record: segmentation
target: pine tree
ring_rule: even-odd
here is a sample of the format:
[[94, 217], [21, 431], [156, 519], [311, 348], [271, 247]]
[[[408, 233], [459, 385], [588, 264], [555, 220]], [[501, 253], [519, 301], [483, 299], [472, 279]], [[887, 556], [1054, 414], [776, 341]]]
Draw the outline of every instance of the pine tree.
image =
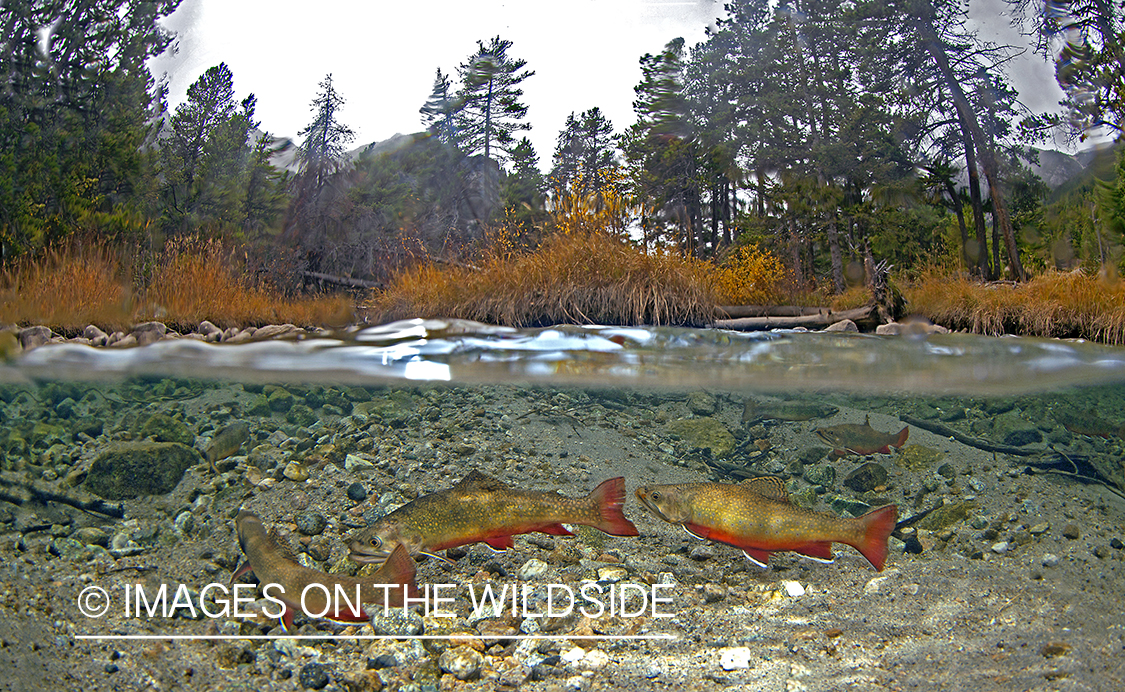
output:
[[537, 164], [537, 155], [529, 138], [523, 137], [512, 150], [511, 159], [511, 172], [505, 175], [502, 184], [502, 201], [509, 216], [521, 224], [524, 229], [529, 230], [541, 223], [545, 218], [543, 193], [545, 188], [545, 182]]
[[487, 45], [478, 40], [478, 50], [458, 68], [463, 85], [457, 93], [459, 108], [454, 117], [457, 133], [457, 142], [468, 155], [482, 154], [486, 159], [501, 162], [510, 158], [513, 150], [518, 143], [512, 134], [531, 129], [531, 125], [523, 121], [529, 108], [520, 102], [523, 92], [517, 85], [536, 73], [524, 69], [527, 61], [509, 57], [507, 53], [512, 43], [497, 36]]
[[340, 172], [345, 164], [346, 145], [354, 139], [354, 132], [339, 120], [339, 112], [345, 100], [335, 91], [330, 73], [319, 84], [320, 90], [311, 105], [315, 119], [299, 133], [304, 139], [298, 154], [300, 170], [294, 182], [296, 194], [289, 210], [287, 226], [288, 232], [305, 251], [305, 256], [309, 269], [320, 271], [333, 229], [333, 199], [326, 193], [332, 176]]
[[460, 108], [458, 101], [450, 91], [452, 81], [437, 68], [433, 88], [429, 97], [420, 109], [423, 125], [439, 139], [442, 143], [449, 144], [455, 141], [457, 131], [454, 122], [454, 116]]
[[130, 0], [90, 0], [80, 3], [9, 0], [0, 12], [0, 262], [82, 228], [108, 232], [134, 231], [144, 226], [135, 221], [146, 200], [153, 176], [142, 148], [149, 142], [162, 90], [155, 85], [144, 63], [165, 50], [172, 38], [157, 22], [175, 10], [180, 0], [137, 2]]
[[582, 194], [600, 191], [609, 185], [612, 172], [616, 170], [616, 143], [612, 123], [604, 117], [599, 108], [594, 107], [577, 116], [573, 112], [568, 116], [563, 130], [559, 135], [550, 176], [554, 185], [564, 188], [577, 184], [581, 187], [577, 191]]

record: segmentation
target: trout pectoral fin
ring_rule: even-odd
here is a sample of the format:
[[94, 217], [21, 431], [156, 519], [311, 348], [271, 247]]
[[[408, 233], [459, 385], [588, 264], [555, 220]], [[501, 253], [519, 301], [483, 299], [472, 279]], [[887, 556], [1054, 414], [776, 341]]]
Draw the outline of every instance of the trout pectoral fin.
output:
[[251, 566], [249, 560], [244, 560], [243, 564], [232, 574], [231, 581], [232, 583], [240, 577], [253, 571]]
[[506, 536], [499, 536], [487, 538], [481, 541], [495, 551], [502, 552], [515, 546], [511, 535]]
[[543, 533], [552, 535], [569, 536], [575, 535], [563, 525], [560, 523], [548, 525], [535, 529], [535, 530]]
[[768, 568], [768, 563], [770, 552], [751, 548], [747, 548], [742, 551], [745, 557], [758, 566], [764, 569]]
[[688, 534], [700, 540], [707, 540], [711, 530], [705, 526], [690, 524], [680, 524]]
[[444, 556], [422, 551], [418, 553], [420, 554], [444, 562], [448, 564], [455, 564], [454, 561]]
[[286, 604], [285, 610], [280, 618], [282, 626], [285, 632], [290, 632], [293, 630], [294, 610]]

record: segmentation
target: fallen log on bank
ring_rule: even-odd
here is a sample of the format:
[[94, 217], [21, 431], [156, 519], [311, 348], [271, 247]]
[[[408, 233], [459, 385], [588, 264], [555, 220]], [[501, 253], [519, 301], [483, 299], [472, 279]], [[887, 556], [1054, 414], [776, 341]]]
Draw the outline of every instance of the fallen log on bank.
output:
[[860, 329], [873, 330], [880, 322], [877, 310], [873, 305], [850, 310], [834, 311], [827, 309], [819, 309], [817, 313], [791, 316], [760, 316], [716, 320], [711, 326], [715, 328], [742, 331], [756, 331], [776, 329], [787, 329], [802, 327], [813, 329], [822, 328], [843, 320], [852, 320]]
[[786, 305], [777, 306], [773, 305], [740, 305], [736, 306], [719, 306], [717, 310], [719, 315], [724, 319], [756, 317], [788, 317], [821, 314], [827, 312], [831, 312], [831, 308], [825, 307], [813, 307]]

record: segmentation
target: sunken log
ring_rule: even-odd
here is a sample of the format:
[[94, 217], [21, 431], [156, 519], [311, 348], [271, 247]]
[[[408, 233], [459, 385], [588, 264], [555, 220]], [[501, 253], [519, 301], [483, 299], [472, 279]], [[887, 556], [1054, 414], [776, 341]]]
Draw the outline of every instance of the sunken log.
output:
[[766, 316], [716, 320], [711, 326], [715, 328], [742, 331], [756, 331], [802, 327], [813, 329], [822, 328], [846, 319], [851, 320], [860, 328], [870, 330], [880, 323], [877, 310], [873, 305], [842, 311], [825, 310], [819, 313], [793, 316]]
[[354, 288], [380, 289], [385, 287], [381, 283], [339, 276], [305, 270], [301, 273], [305, 278], [327, 283]]

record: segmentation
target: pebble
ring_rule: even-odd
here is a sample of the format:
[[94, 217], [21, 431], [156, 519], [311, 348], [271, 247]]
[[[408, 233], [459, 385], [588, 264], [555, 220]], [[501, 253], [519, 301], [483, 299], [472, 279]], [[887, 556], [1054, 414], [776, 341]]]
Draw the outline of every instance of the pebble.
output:
[[329, 678], [324, 665], [317, 663], [309, 663], [301, 668], [298, 677], [298, 682], [306, 689], [324, 689], [328, 684]]
[[385, 614], [382, 609], [377, 609], [370, 619], [370, 623], [375, 635], [390, 636], [413, 636], [422, 634], [424, 630], [424, 624], [421, 616], [413, 611], [406, 611], [405, 615], [402, 608], [389, 609]]
[[1070, 523], [1063, 527], [1062, 531], [1062, 535], [1067, 538], [1073, 540], [1079, 538], [1081, 535], [1081, 531], [1078, 525], [1073, 523]]
[[803, 596], [806, 592], [805, 588], [797, 581], [787, 580], [781, 582], [781, 586], [788, 596], [792, 598], [797, 598]]
[[625, 579], [628, 575], [627, 571], [624, 567], [610, 566], [602, 567], [597, 569], [598, 581], [606, 583], [616, 583]]
[[467, 646], [460, 646], [442, 653], [438, 660], [439, 667], [444, 671], [463, 681], [474, 679], [479, 676], [483, 660], [482, 654]]
[[712, 603], [720, 601], [726, 598], [728, 592], [725, 585], [713, 583], [708, 583], [703, 586], [702, 592], [705, 603]]
[[694, 547], [691, 551], [689, 555], [691, 559], [698, 561], [706, 561], [714, 556], [714, 550], [709, 544], [702, 544]]
[[1029, 533], [1033, 535], [1040, 535], [1045, 533], [1049, 530], [1050, 526], [1048, 522], [1042, 522], [1029, 527]]
[[1059, 557], [1056, 555], [1051, 553], [1047, 553], [1042, 556], [1041, 560], [1041, 564], [1046, 567], [1051, 567], [1056, 566], [1059, 562]]
[[290, 461], [285, 467], [283, 471], [284, 477], [295, 482], [302, 482], [308, 480], [309, 475], [304, 467], [300, 462], [294, 461]]
[[1009, 551], [1010, 545], [1007, 541], [1001, 541], [991, 545], [990, 550], [994, 553], [999, 554], [1003, 554]]
[[566, 663], [575, 663], [583, 658], [586, 654], [585, 650], [580, 647], [574, 647], [561, 654], [561, 660]]
[[355, 482], [348, 486], [346, 493], [349, 499], [355, 502], [362, 502], [366, 500], [368, 495], [367, 491], [361, 483]]
[[530, 581], [540, 578], [546, 574], [548, 570], [548, 566], [546, 562], [533, 558], [524, 563], [519, 569], [516, 576], [523, 581]]
[[298, 512], [294, 518], [294, 523], [301, 534], [308, 536], [312, 536], [321, 534], [327, 526], [327, 522], [324, 516], [318, 513], [310, 512]]
[[739, 669], [748, 669], [753, 654], [748, 647], [735, 647], [723, 649], [720, 658], [720, 665], [724, 670], [729, 671]]

